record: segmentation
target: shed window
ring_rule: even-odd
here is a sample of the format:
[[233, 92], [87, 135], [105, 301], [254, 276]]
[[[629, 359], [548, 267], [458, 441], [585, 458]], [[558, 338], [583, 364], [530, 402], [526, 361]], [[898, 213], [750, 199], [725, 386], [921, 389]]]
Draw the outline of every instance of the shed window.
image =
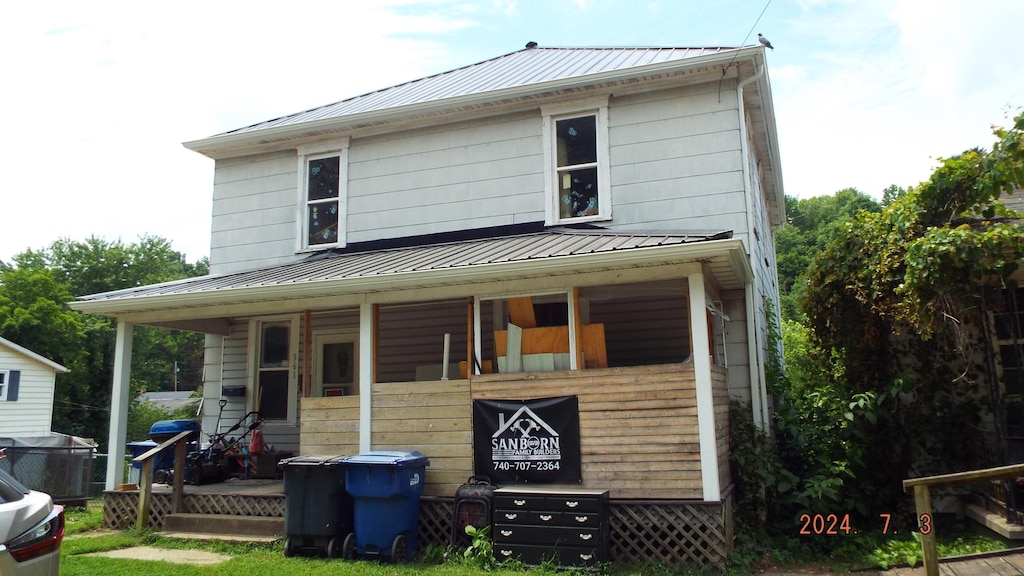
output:
[[12, 402], [18, 400], [18, 393], [20, 370], [0, 370], [0, 401]]

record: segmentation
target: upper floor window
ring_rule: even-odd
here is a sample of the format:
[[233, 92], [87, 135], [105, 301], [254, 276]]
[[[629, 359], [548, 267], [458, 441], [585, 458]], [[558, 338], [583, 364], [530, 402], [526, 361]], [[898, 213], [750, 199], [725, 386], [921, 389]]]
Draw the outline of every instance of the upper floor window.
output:
[[0, 401], [4, 401], [7, 400], [7, 395], [8, 389], [7, 382], [8, 372], [0, 369]]
[[594, 102], [599, 105], [594, 111], [567, 113], [548, 107], [543, 110], [544, 118], [546, 169], [546, 187], [548, 202], [546, 223], [553, 224], [609, 219], [611, 215], [610, 186], [607, 146], [607, 97]]
[[345, 230], [347, 197], [347, 152], [348, 144], [347, 139], [345, 142], [303, 147], [299, 149], [300, 172], [303, 176], [300, 183], [301, 220], [299, 250], [312, 250], [345, 245]]
[[18, 398], [18, 390], [20, 370], [0, 370], [0, 401], [16, 401]]

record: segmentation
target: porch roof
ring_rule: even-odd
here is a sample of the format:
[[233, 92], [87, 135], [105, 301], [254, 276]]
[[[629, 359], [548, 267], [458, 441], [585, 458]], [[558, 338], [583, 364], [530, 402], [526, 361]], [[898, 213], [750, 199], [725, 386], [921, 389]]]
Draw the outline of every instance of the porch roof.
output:
[[[200, 277], [78, 297], [70, 307], [85, 312], [120, 317], [133, 321], [172, 325], [175, 319], [210, 318], [244, 314], [237, 306], [301, 300], [305, 308], [326, 307], [376, 301], [396, 301], [396, 298], [372, 297], [367, 295], [443, 288], [446, 298], [480, 294], [479, 286], [490, 283], [627, 269], [671, 266], [702, 261], [722, 289], [741, 288], [751, 275], [743, 244], [728, 231], [711, 231], [660, 233], [556, 228], [535, 233], [346, 253], [323, 252], [294, 263], [235, 273]], [[158, 313], [173, 310], [172, 315]]]

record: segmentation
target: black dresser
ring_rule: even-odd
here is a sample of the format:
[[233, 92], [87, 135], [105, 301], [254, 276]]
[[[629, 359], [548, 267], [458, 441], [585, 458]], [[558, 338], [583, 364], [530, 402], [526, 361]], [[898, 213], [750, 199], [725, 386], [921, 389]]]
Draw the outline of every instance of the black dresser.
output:
[[494, 508], [492, 521], [493, 551], [495, 559], [499, 561], [517, 558], [527, 565], [537, 565], [551, 561], [560, 566], [594, 567], [609, 561], [609, 498], [607, 490], [562, 490], [520, 487], [516, 488], [501, 488], [494, 491]]

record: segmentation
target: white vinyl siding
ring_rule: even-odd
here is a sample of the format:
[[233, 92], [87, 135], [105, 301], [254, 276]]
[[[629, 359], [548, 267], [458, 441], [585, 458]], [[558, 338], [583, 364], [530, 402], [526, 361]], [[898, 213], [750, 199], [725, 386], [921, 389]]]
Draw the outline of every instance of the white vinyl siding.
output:
[[[539, 108], [490, 117], [351, 139], [348, 150], [346, 244], [367, 241], [545, 221], [549, 200], [545, 195], [545, 166], [542, 112]], [[747, 221], [734, 82], [726, 81], [719, 94], [718, 82], [608, 98], [608, 131], [610, 194], [613, 219], [600, 221], [599, 225], [622, 231], [653, 230], [731, 230], [746, 241]], [[293, 262], [306, 256], [298, 251], [301, 223], [297, 200], [299, 154], [292, 150], [217, 161], [211, 252], [211, 272], [222, 273]]]
[[348, 195], [350, 220], [349, 241], [354, 242], [513, 224], [543, 220], [543, 171], [539, 116], [531, 112], [364, 139], [354, 139], [350, 150]]
[[0, 345], [0, 370], [6, 371], [5, 388], [10, 385], [11, 372], [20, 372], [17, 401], [0, 401], [0, 437], [28, 437], [49, 435], [51, 428], [52, 412], [56, 372], [51, 368], [41, 364], [19, 353]]

